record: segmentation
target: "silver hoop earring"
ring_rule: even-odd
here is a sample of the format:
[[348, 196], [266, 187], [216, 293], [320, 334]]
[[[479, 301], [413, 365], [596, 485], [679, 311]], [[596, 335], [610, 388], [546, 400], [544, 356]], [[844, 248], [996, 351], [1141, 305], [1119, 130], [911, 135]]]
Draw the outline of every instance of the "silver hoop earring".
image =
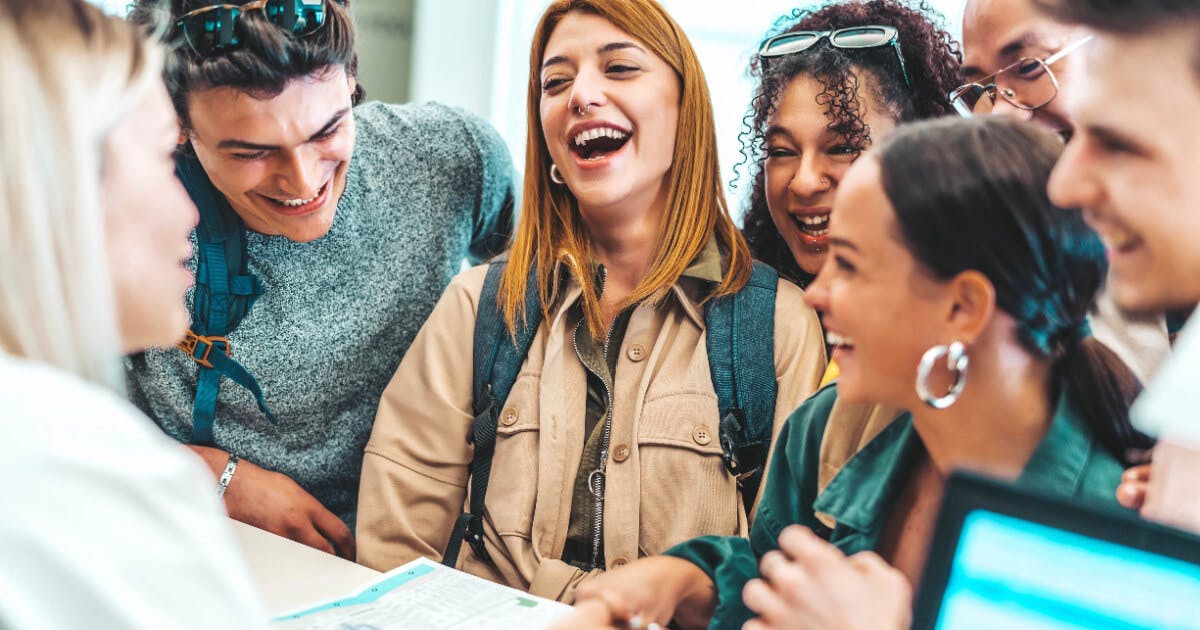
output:
[[561, 185], [565, 185], [565, 180], [561, 176], [556, 164], [552, 163], [549, 169], [549, 176], [552, 182]]
[[[956, 341], [948, 345], [934, 346], [925, 352], [920, 362], [915, 385], [917, 394], [923, 402], [935, 409], [946, 409], [957, 401], [965, 386], [969, 360], [963, 342]], [[946, 367], [954, 374], [954, 380], [946, 393], [940, 397], [933, 394], [930, 389], [928, 382], [934, 367], [944, 355], [946, 359]]]

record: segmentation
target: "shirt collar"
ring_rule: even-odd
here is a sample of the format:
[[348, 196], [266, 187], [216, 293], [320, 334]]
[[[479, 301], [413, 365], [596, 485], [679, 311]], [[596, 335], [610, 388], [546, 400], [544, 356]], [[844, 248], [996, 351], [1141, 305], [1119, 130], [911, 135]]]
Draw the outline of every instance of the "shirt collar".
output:
[[[818, 496], [813, 506], [815, 512], [828, 515], [839, 524], [860, 531], [877, 531], [908, 475], [913, 459], [924, 448], [913, 426], [911, 413], [905, 412], [849, 460]], [[1087, 464], [1096, 442], [1085, 420], [1064, 392], [1059, 397], [1054, 416], [1046, 434], [1035, 449], [1017, 481], [1019, 485], [1044, 488], [1067, 494], [1075, 494], [1084, 480]]]
[[705, 328], [705, 317], [699, 306], [709, 295], [714, 287], [723, 280], [722, 257], [715, 236], [712, 236], [687, 268], [681, 274], [680, 280], [690, 279], [686, 282], [678, 282], [671, 288], [677, 300], [689, 318], [700, 328]]
[[[698, 286], [683, 288], [678, 280], [671, 288], [685, 312], [697, 326], [704, 327], [704, 314], [697, 308], [714, 286], [723, 280], [722, 257], [716, 237], [712, 236], [686, 269], [681, 273], [680, 280], [686, 278], [697, 281]], [[554, 303], [561, 294], [563, 301], [558, 308], [569, 306], [581, 295], [578, 282], [573, 278], [567, 278], [566, 265], [559, 260], [552, 274]], [[589, 264], [589, 268], [594, 275], [599, 273], [600, 263], [593, 259]], [[567, 280], [564, 287], [561, 280]]]

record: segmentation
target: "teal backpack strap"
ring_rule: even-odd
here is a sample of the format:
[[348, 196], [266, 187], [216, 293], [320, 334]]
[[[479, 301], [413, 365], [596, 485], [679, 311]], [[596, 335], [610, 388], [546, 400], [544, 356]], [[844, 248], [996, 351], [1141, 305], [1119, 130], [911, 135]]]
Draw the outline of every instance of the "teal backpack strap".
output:
[[193, 406], [193, 444], [212, 445], [216, 403], [222, 375], [250, 391], [255, 398], [259, 408], [271, 423], [275, 421], [257, 381], [242, 365], [232, 358], [232, 350], [227, 336], [240, 322], [263, 291], [257, 279], [248, 272], [244, 226], [223, 195], [217, 191], [196, 159], [182, 155], [176, 159], [176, 172], [199, 211], [200, 220], [197, 230], [197, 265], [191, 325], [186, 338], [177, 346], [199, 365], [196, 395]]
[[760, 483], [772, 436], [777, 392], [775, 375], [774, 340], [775, 304], [779, 276], [771, 267], [755, 261], [749, 282], [739, 292], [708, 301], [705, 308], [706, 340], [711, 376], [718, 401], [720, 418], [719, 435], [726, 467], [738, 480], [747, 514], [750, 514]]
[[475, 448], [469, 468], [470, 480], [469, 510], [461, 514], [456, 521], [443, 560], [444, 565], [456, 567], [463, 541], [469, 543], [476, 557], [485, 562], [491, 561], [483, 540], [483, 522], [484, 508], [496, 438], [499, 413], [515, 382], [541, 320], [542, 315], [536, 269], [531, 270], [526, 287], [525, 319], [511, 335], [498, 308], [497, 296], [505, 261], [494, 261], [489, 266], [478, 304], [474, 335], [473, 370], [473, 414], [472, 431], [468, 438]]

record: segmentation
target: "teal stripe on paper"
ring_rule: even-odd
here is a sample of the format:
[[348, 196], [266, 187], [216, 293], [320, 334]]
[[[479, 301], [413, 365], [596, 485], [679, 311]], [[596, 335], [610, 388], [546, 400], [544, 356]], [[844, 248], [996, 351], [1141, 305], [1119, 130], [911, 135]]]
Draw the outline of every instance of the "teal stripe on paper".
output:
[[417, 578], [435, 571], [438, 567], [426, 565], [420, 565], [391, 577], [381, 582], [374, 584], [356, 595], [296, 613], [271, 619], [276, 622], [294, 620], [326, 611], [374, 602], [396, 588]]

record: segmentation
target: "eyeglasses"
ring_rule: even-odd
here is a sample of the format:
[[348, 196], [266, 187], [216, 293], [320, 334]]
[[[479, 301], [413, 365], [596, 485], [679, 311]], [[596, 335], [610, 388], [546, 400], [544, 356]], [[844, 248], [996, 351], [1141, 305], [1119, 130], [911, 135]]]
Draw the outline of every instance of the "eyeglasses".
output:
[[1059, 88], [1059, 82], [1049, 67], [1093, 39], [1094, 35], [1088, 35], [1068, 45], [1057, 52], [1044, 58], [1025, 57], [976, 82], [965, 84], [950, 92], [948, 98], [955, 109], [963, 118], [990, 114], [995, 107], [997, 96], [1017, 108], [1029, 111], [1036, 110], [1048, 104], [1056, 98]]
[[811, 48], [826, 37], [832, 47], [846, 49], [861, 49], [891, 46], [895, 51], [906, 87], [910, 85], [900, 45], [898, 30], [890, 26], [869, 25], [845, 28], [829, 31], [796, 31], [773, 37], [764, 42], [758, 54], [762, 58], [777, 57], [801, 52]]
[[197, 54], [203, 57], [212, 56], [239, 46], [239, 23], [248, 11], [261, 10], [267, 20], [292, 37], [305, 37], [319, 30], [326, 22], [326, 0], [254, 0], [243, 4], [215, 4], [198, 8], [183, 14], [176, 22], [190, 48]]

